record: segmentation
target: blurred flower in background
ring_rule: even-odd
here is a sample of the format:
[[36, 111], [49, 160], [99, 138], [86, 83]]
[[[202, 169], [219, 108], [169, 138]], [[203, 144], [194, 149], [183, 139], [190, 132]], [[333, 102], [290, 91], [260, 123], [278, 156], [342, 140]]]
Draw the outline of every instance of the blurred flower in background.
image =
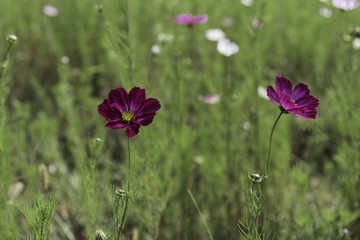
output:
[[160, 33], [157, 37], [158, 41], [161, 42], [165, 43], [168, 42], [172, 42], [174, 39], [174, 35], [165, 33]]
[[181, 15], [177, 15], [174, 19], [175, 22], [179, 24], [184, 24], [191, 25], [197, 23], [206, 23], [208, 19], [208, 16], [205, 14], [198, 16], [193, 16], [190, 14], [179, 14]]
[[269, 100], [269, 97], [267, 95], [267, 91], [265, 87], [261, 86], [260, 85], [257, 89], [257, 92], [260, 97], [266, 100]]
[[156, 45], [154, 45], [151, 47], [151, 51], [153, 54], [157, 54], [156, 55], [160, 53], [161, 51], [160, 47]]
[[221, 39], [219, 40], [217, 45], [217, 49], [219, 53], [225, 56], [231, 56], [235, 54], [239, 51], [239, 49], [238, 45], [232, 42], [228, 39], [224, 38], [226, 39]]
[[213, 95], [206, 95], [205, 97], [201, 95], [198, 96], [198, 100], [205, 103], [210, 104], [215, 104], [219, 102], [220, 100], [220, 96], [219, 94], [215, 94]]
[[70, 62], [70, 58], [68, 56], [65, 56], [61, 57], [61, 63], [66, 64], [68, 64]]
[[249, 7], [253, 5], [253, 0], [241, 0], [242, 4]]
[[205, 34], [207, 39], [210, 41], [219, 41], [221, 39], [225, 38], [225, 33], [220, 29], [211, 29], [207, 30]]
[[263, 23], [257, 19], [253, 19], [252, 22], [252, 26], [254, 29], [258, 29], [262, 27], [263, 25]]
[[352, 42], [352, 47], [357, 50], [359, 50], [360, 48], [360, 38], [355, 38]]
[[325, 7], [321, 7], [319, 10], [320, 15], [324, 17], [325, 18], [331, 18], [333, 14], [332, 10], [329, 10], [331, 9]]
[[48, 16], [53, 17], [57, 16], [59, 14], [59, 10], [55, 7], [50, 5], [45, 5], [43, 8], [43, 13]]
[[230, 27], [234, 25], [234, 21], [235, 22], [233, 18], [229, 17], [225, 17], [224, 19], [223, 17], [222, 23], [224, 27]]
[[333, 0], [332, 2], [333, 6], [341, 10], [347, 11], [355, 9], [359, 6], [359, 2], [356, 0]]

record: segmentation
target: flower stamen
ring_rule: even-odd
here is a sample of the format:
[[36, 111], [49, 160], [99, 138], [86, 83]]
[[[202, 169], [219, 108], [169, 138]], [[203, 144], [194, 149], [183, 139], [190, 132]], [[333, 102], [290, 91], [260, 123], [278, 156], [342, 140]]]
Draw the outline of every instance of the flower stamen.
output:
[[128, 122], [128, 123], [132, 121], [134, 116], [134, 113], [131, 111], [126, 111], [122, 113], [122, 119], [124, 122]]

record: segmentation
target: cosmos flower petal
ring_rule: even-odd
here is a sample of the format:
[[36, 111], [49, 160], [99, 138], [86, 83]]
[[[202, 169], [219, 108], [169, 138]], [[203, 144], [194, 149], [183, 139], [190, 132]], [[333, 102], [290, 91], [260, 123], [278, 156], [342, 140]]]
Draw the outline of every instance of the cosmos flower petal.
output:
[[192, 23], [204, 23], [208, 21], [208, 16], [205, 14], [198, 16], [194, 16], [192, 19]]
[[124, 128], [128, 125], [121, 120], [118, 121], [112, 122], [108, 122], [105, 126], [105, 127], [113, 129], [117, 129]]
[[124, 88], [120, 87], [119, 88], [111, 90], [109, 93], [108, 97], [109, 99], [112, 103], [116, 103], [118, 105], [121, 112], [124, 112], [129, 110], [129, 98], [128, 94]]
[[288, 78], [277, 75], [276, 78], [276, 91], [279, 97], [281, 97], [283, 94], [290, 95], [292, 90], [292, 84], [290, 80]]
[[141, 117], [146, 114], [155, 112], [160, 109], [161, 106], [158, 100], [154, 98], [148, 98], [150, 99], [146, 99], [145, 103], [142, 106], [135, 114], [138, 117], [136, 118]]
[[291, 94], [291, 99], [294, 99], [292, 100], [297, 101], [302, 98], [308, 95], [309, 95], [310, 91], [307, 84], [303, 83], [300, 83], [296, 85]]
[[280, 105], [280, 100], [277, 94], [272, 86], [268, 86], [267, 89], [267, 95], [270, 99], [273, 102], [278, 105]]
[[130, 111], [134, 112], [134, 113], [140, 108], [141, 108], [146, 99], [145, 90], [138, 87], [133, 87], [129, 93]]
[[157, 113], [151, 113], [147, 115], [145, 115], [136, 119], [135, 122], [140, 124], [142, 126], [146, 126], [150, 124], [150, 122], [151, 124], [153, 120], [156, 114]]
[[107, 99], [105, 99], [102, 104], [98, 105], [98, 111], [100, 115], [108, 121], [114, 121], [121, 120], [121, 114], [117, 109], [112, 107], [110, 101]]
[[303, 109], [299, 111], [300, 110], [289, 111], [289, 113], [295, 114], [301, 117], [310, 119], [314, 119], [316, 118], [317, 110], [315, 109], [310, 108], [308, 109]]
[[125, 132], [126, 136], [131, 137], [132, 137], [138, 134], [140, 126], [140, 124], [136, 123], [130, 123], [132, 124], [127, 124], [127, 126]]
[[295, 102], [291, 99], [289, 95], [283, 95], [280, 100], [281, 106], [286, 110], [293, 109], [295, 106]]
[[179, 14], [181, 15], [177, 15], [174, 19], [175, 22], [179, 24], [188, 24], [203, 23], [207, 22], [208, 18], [209, 17], [205, 14], [198, 16], [193, 16], [190, 14]]
[[319, 104], [319, 99], [311, 95], [308, 95], [304, 97], [303, 98], [296, 102], [296, 108], [308, 107], [309, 108], [316, 108]]

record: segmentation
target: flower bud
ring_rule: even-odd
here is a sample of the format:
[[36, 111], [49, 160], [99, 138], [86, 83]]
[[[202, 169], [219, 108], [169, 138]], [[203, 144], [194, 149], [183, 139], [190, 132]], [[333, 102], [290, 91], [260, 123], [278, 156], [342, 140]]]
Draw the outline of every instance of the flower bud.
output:
[[116, 193], [117, 197], [122, 198], [123, 196], [124, 198], [126, 194], [124, 190], [120, 189], [117, 189], [115, 193]]
[[251, 175], [251, 179], [254, 181], [256, 181], [260, 179], [260, 175], [255, 173]]
[[17, 39], [18, 38], [14, 35], [8, 35], [7, 38], [8, 43], [11, 44], [11, 45], [16, 43]]
[[106, 234], [101, 230], [96, 230], [96, 235], [95, 240], [107, 240]]

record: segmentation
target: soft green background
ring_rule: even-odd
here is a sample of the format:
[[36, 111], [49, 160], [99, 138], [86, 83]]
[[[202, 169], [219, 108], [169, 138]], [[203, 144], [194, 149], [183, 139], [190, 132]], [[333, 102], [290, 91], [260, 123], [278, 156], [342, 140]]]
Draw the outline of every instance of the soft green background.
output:
[[[266, 217], [277, 239], [360, 239], [360, 124], [359, 98], [360, 84], [360, 51], [352, 48], [352, 40], [346, 42], [343, 36], [349, 33], [349, 27], [360, 25], [360, 8], [344, 13], [332, 7], [331, 2], [324, 3], [316, 0], [254, 0], [253, 6], [247, 8], [238, 0], [129, 0], [128, 22], [124, 1], [68, 0], [39, 1], [31, 0], [0, 0], [0, 56], [5, 55], [7, 34], [15, 34], [19, 40], [12, 49], [5, 74], [1, 81], [0, 132], [0, 239], [25, 239], [31, 235], [31, 228], [19, 210], [17, 202], [31, 204], [42, 191], [42, 175], [39, 170], [41, 163], [56, 171], [49, 176], [49, 189], [58, 201], [57, 220], [52, 221], [51, 239], [68, 239], [64, 231], [64, 225], [78, 239], [90, 239], [96, 229], [102, 229], [109, 237], [114, 233], [113, 218], [105, 190], [109, 182], [120, 187], [127, 174], [127, 138], [122, 130], [104, 129], [105, 121], [97, 112], [97, 107], [107, 96], [109, 90], [121, 86], [129, 91], [134, 86], [145, 88], [147, 96], [158, 98], [162, 106], [151, 125], [141, 128], [139, 134], [131, 139], [132, 171], [138, 193], [129, 213], [125, 235], [130, 239], [210, 239], [192, 201], [186, 190], [190, 189], [197, 201], [215, 239], [240, 239], [237, 230], [238, 219], [245, 219], [246, 207], [244, 191], [249, 191], [247, 175], [256, 172], [262, 173], [265, 165], [270, 130], [279, 112], [278, 106], [258, 96], [257, 87], [275, 84], [275, 75], [279, 74], [289, 77], [295, 83], [304, 82], [308, 84], [312, 94], [321, 99], [316, 120], [303, 119], [293, 115], [286, 115], [281, 118], [274, 135], [270, 173], [266, 186], [265, 202], [262, 220]], [[217, 52], [215, 43], [205, 39], [205, 31], [211, 28], [221, 28], [229, 39], [239, 45], [239, 54], [226, 58]], [[173, 17], [180, 13], [208, 14], [209, 22], [189, 27], [173, 23]], [[97, 137], [101, 138], [103, 146], [98, 158], [96, 175], [91, 174], [91, 141]], [[199, 101], [198, 95], [221, 94], [221, 101], [213, 106]], [[42, 7], [48, 3], [60, 9], [57, 17], [43, 15]], [[25, 189], [11, 202], [8, 197], [18, 182], [24, 183]], [[319, 14], [320, 7], [327, 7], [333, 11], [333, 16], [327, 20]], [[158, 37], [161, 32], [175, 36], [172, 42], [159, 42]], [[258, 30], [251, 28], [251, 20], [258, 18], [264, 25]], [[161, 48], [161, 53], [155, 56], [150, 50], [155, 43]], [[233, 26], [224, 27], [222, 23], [224, 18], [233, 18]], [[61, 63], [62, 56], [69, 56], [69, 64]], [[243, 129], [244, 122], [250, 124], [250, 130]], [[103, 13], [97, 11], [97, 5], [103, 5]]]

